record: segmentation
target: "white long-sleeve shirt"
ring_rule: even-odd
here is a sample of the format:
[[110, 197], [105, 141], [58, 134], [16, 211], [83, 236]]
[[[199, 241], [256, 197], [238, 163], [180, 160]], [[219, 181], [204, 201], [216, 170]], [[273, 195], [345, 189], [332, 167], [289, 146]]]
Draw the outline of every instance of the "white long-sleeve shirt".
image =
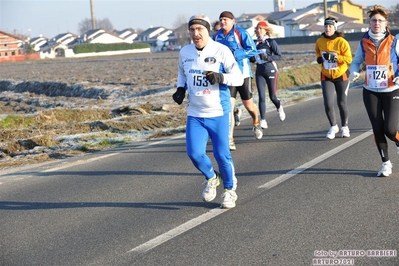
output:
[[[221, 116], [226, 112], [231, 112], [230, 97], [230, 92], [228, 86], [241, 86], [244, 80], [243, 76], [232, 53], [228, 47], [224, 45], [214, 41], [210, 38], [207, 44], [202, 51], [197, 50], [194, 44], [187, 45], [182, 48], [179, 55], [177, 87], [183, 87], [187, 89], [188, 93], [188, 102], [187, 115], [195, 117], [214, 117]], [[205, 79], [204, 71], [211, 71], [219, 73], [223, 73], [224, 80], [222, 84], [217, 83], [213, 85]]]

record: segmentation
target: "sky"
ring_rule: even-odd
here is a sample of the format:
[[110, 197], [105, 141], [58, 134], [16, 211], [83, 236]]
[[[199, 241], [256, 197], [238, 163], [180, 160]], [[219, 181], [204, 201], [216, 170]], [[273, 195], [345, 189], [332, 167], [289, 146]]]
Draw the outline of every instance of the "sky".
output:
[[[184, 0], [177, 1], [170, 0], [146, 0], [142, 1], [136, 0], [94, 0], [94, 11], [97, 19], [109, 19], [115, 30], [121, 30], [129, 28], [146, 30], [150, 27], [156, 27], [161, 26], [172, 29], [176, 27], [193, 15], [204, 14], [208, 16], [212, 22], [217, 20], [220, 13], [224, 11], [230, 11], [237, 17], [244, 13], [269, 13], [274, 11], [273, 0]], [[69, 32], [79, 34], [78, 24], [85, 19], [91, 19], [90, 0], [0, 0], [0, 30], [12, 34], [22, 34], [32, 38], [41, 35], [47, 38], [51, 38], [61, 33]], [[285, 0], [285, 9], [300, 9], [314, 3], [319, 3], [324, 1], [300, 0]], [[355, 4], [367, 6], [376, 4], [376, 0], [350, 0]], [[399, 0], [384, 0], [383, 6], [389, 8], [397, 4]]]

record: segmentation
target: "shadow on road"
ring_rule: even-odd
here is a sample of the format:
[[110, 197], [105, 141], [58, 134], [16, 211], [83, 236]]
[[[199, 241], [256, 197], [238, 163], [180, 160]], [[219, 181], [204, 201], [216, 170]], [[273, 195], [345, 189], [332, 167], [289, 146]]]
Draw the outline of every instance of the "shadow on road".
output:
[[52, 202], [30, 202], [8, 201], [0, 201], [0, 210], [12, 210], [16, 211], [21, 210], [35, 210], [62, 209], [85, 208], [139, 208], [150, 209], [173, 210], [178, 210], [182, 207], [197, 207], [209, 209], [213, 209], [218, 207], [221, 205], [217, 203], [195, 202], [164, 202], [160, 203], [156, 202], [146, 203], [118, 202], [62, 202], [58, 203]]

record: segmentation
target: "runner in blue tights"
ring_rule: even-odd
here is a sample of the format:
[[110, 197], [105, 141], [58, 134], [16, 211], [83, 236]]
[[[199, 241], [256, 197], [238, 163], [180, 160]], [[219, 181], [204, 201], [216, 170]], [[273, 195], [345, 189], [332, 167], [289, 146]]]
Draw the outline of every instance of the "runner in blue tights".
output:
[[[200, 15], [191, 17], [188, 24], [189, 32], [193, 43], [185, 46], [180, 50], [178, 65], [177, 91], [173, 94], [173, 99], [180, 105], [183, 101], [187, 90], [188, 98], [186, 133], [186, 142], [187, 154], [196, 168], [205, 176], [204, 189], [202, 195], [203, 200], [208, 202], [216, 198], [216, 188], [222, 180], [225, 191], [222, 197], [221, 208], [233, 208], [237, 199], [236, 189], [237, 183], [233, 162], [229, 147], [229, 126], [231, 122], [231, 107], [229, 86], [241, 86], [244, 79], [239, 67], [233, 55], [227, 46], [213, 41], [210, 37], [210, 22], [208, 17]], [[206, 149], [209, 137], [211, 139], [214, 156], [219, 168], [220, 173], [214, 169], [212, 162], [206, 153]]]

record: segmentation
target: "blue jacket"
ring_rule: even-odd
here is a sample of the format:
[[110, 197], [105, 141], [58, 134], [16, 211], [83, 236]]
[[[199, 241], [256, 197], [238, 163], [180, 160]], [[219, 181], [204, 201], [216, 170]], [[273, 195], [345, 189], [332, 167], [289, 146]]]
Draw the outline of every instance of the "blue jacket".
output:
[[233, 54], [245, 78], [249, 77], [253, 78], [252, 70], [249, 58], [256, 55], [257, 51], [256, 46], [254, 41], [248, 32], [244, 29], [236, 25], [235, 24], [231, 30], [225, 37], [222, 29], [216, 32], [213, 37], [215, 41], [219, 42], [229, 47]]

